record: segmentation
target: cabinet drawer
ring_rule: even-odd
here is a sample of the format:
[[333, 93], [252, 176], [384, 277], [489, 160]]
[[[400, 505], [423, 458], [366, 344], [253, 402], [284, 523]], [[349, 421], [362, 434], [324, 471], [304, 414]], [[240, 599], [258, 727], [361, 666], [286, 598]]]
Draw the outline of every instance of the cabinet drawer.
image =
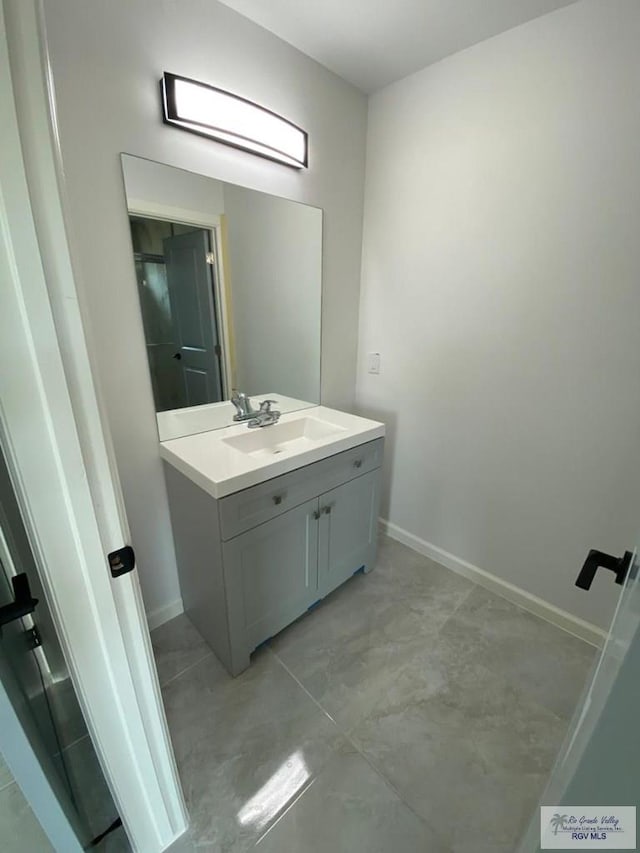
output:
[[358, 446], [309, 466], [302, 470], [308, 472], [306, 476], [313, 477], [319, 488], [314, 494], [321, 494], [361, 475], [381, 467], [383, 459], [384, 438], [382, 438]]
[[381, 466], [382, 462], [384, 439], [377, 439], [272, 479], [258, 485], [221, 499], [218, 503], [222, 539], [227, 540], [290, 509], [365, 473]]

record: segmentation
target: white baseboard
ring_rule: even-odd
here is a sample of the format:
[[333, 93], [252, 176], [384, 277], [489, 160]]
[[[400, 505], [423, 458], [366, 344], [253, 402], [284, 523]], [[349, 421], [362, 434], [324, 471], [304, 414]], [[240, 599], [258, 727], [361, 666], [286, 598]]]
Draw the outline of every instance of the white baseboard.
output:
[[150, 631], [154, 629], [184, 612], [184, 607], [181, 597], [161, 607], [147, 613], [147, 620]]
[[380, 519], [381, 530], [391, 538], [405, 545], [445, 567], [459, 574], [577, 637], [597, 647], [602, 647], [607, 636], [606, 632], [594, 625], [561, 609], [542, 599], [416, 536], [385, 519]]

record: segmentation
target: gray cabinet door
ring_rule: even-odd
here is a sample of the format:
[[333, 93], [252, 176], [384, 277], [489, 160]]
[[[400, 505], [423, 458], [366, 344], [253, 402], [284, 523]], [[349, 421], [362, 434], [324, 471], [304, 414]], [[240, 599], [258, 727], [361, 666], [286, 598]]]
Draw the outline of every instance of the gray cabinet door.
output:
[[245, 648], [234, 651], [248, 655], [253, 649], [293, 621], [318, 599], [318, 498], [301, 505], [224, 543], [223, 548], [224, 573], [229, 607], [230, 638], [244, 637]]
[[318, 572], [320, 596], [323, 597], [360, 569], [368, 571], [375, 565], [379, 496], [379, 471], [375, 470], [322, 495], [320, 499], [320, 512], [319, 559]]

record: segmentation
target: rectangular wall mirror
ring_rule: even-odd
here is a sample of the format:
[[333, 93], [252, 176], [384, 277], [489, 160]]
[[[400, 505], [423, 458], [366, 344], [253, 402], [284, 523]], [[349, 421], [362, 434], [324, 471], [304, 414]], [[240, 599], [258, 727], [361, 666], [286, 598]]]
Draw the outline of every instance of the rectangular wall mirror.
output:
[[257, 404], [266, 397], [276, 401], [273, 406], [284, 413], [320, 403], [322, 213], [320, 209], [123, 153], [122, 162], [136, 278], [146, 342], [147, 355], [161, 441], [232, 424], [235, 410], [229, 401], [235, 389], [245, 393]]

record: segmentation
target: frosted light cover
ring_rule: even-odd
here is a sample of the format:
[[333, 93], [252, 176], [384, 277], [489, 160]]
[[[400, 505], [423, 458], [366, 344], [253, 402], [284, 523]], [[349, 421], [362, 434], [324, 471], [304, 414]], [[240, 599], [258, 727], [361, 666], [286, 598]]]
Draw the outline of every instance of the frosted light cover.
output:
[[258, 105], [233, 94], [202, 83], [165, 72], [161, 84], [164, 121], [183, 129], [297, 168], [307, 167], [308, 134], [289, 121]]

